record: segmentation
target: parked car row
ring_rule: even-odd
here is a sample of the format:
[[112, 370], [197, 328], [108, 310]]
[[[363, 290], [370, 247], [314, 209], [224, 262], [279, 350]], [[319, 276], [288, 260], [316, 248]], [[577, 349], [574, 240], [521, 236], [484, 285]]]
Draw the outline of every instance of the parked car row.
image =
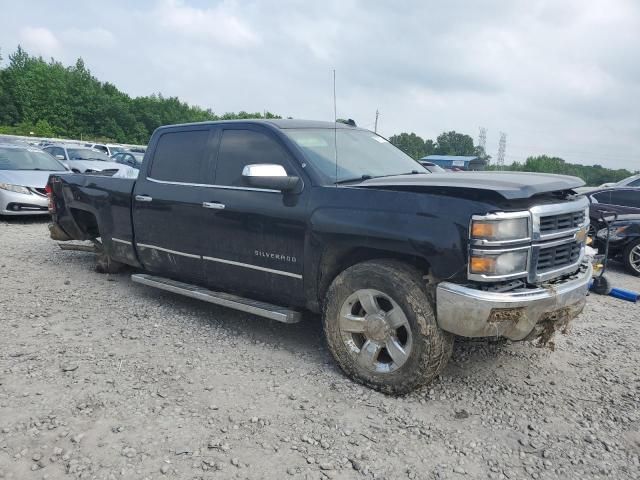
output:
[[606, 188], [587, 193], [590, 203], [591, 235], [594, 245], [600, 253], [604, 253], [607, 237], [609, 242], [609, 258], [620, 260], [631, 274], [640, 276], [640, 188]]
[[48, 144], [40, 148], [21, 141], [9, 143], [0, 143], [0, 215], [48, 215], [48, 202], [45, 189], [50, 174], [67, 172], [80, 173], [101, 173], [126, 178], [136, 178], [139, 166], [142, 161], [143, 153], [122, 150], [114, 154], [113, 159], [102, 151], [75, 143], [66, 143]]
[[48, 214], [48, 200], [45, 189], [50, 174], [64, 172], [68, 169], [60, 162], [50, 155], [38, 149], [20, 144], [0, 144], [0, 215], [34, 215]]
[[87, 173], [113, 169], [118, 170], [121, 166], [113, 161], [104, 153], [98, 150], [86, 147], [81, 147], [71, 144], [54, 144], [43, 147], [43, 150], [58, 159], [72, 171], [78, 173]]

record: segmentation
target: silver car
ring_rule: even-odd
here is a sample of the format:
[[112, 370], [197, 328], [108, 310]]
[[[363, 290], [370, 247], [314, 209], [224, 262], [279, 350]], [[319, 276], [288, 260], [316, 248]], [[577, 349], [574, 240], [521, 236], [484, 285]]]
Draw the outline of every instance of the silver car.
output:
[[69, 144], [55, 144], [48, 145], [42, 149], [59, 160], [75, 173], [82, 173], [97, 172], [107, 170], [121, 170], [122, 165], [111, 161], [107, 155], [100, 151], [85, 147]]
[[48, 199], [45, 189], [50, 173], [59, 173], [67, 170], [64, 165], [48, 154], [38, 149], [22, 145], [6, 144], [0, 144], [0, 216], [7, 215], [48, 215]]

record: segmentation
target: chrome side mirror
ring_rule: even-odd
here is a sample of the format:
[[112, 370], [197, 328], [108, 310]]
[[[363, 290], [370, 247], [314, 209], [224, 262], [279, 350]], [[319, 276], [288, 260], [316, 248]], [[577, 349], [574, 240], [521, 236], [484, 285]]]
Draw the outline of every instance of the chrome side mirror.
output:
[[302, 182], [298, 176], [289, 176], [282, 165], [274, 164], [251, 164], [245, 166], [242, 172], [242, 176], [245, 182], [252, 187], [273, 190], [278, 190], [284, 192], [290, 192], [296, 190]]

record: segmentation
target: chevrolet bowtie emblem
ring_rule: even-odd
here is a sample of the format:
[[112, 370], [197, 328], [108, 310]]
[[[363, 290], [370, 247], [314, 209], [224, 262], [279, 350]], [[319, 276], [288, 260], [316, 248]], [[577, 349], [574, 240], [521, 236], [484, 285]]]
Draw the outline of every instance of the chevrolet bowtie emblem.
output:
[[582, 242], [586, 239], [588, 231], [588, 227], [584, 226], [575, 234], [575, 238], [577, 242]]

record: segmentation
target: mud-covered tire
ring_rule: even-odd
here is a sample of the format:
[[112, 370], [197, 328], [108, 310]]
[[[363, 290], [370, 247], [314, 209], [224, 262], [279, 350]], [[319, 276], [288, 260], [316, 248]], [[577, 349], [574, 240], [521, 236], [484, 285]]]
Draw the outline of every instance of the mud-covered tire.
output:
[[623, 252], [623, 262], [628, 272], [636, 276], [640, 276], [640, 239], [637, 239], [626, 246]]
[[[394, 260], [373, 260], [354, 265], [338, 275], [329, 287], [323, 307], [323, 324], [328, 347], [337, 363], [348, 376], [365, 385], [385, 393], [404, 394], [429, 383], [442, 371], [450, 357], [453, 345], [453, 335], [441, 330], [437, 324], [422, 275], [418, 270], [402, 262]], [[367, 292], [373, 292], [375, 306], [379, 307], [382, 313], [370, 314], [363, 306], [370, 303], [366, 298]], [[376, 345], [382, 348], [371, 363], [370, 359], [361, 360], [369, 350], [376, 351]], [[400, 322], [384, 319], [401, 316], [405, 324], [396, 331], [392, 327]], [[395, 362], [398, 344], [404, 345], [400, 362]], [[352, 319], [357, 319], [357, 327], [351, 328]], [[360, 292], [365, 292], [365, 299], [361, 301]], [[359, 326], [363, 320], [366, 326]], [[360, 313], [352, 313], [354, 308]]]
[[104, 252], [98, 252], [96, 255], [96, 261], [95, 270], [99, 273], [113, 274], [122, 272], [128, 265], [113, 260]]

